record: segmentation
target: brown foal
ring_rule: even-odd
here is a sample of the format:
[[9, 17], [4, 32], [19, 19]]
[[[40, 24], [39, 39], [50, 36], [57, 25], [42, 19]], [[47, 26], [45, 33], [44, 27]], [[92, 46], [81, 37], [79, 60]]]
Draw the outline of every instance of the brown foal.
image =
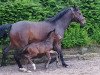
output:
[[[47, 36], [48, 38], [45, 40], [37, 43], [32, 43], [25, 47], [24, 50], [23, 54], [24, 54], [24, 57], [26, 57], [30, 63], [32, 64], [32, 66], [33, 66], [34, 70], [36, 70], [36, 67], [35, 64], [32, 61], [31, 58], [36, 57], [37, 55], [39, 55], [39, 54], [45, 54], [48, 57], [48, 62], [46, 63], [46, 68], [48, 68], [49, 64], [51, 60], [51, 56], [50, 54], [53, 48], [53, 44], [55, 40], [59, 39], [59, 37], [57, 36], [57, 34], [55, 33], [55, 30], [52, 31], [51, 32], [49, 32], [49, 34]], [[58, 63], [58, 55], [56, 57]], [[56, 53], [56, 52], [55, 53]], [[58, 53], [57, 53], [58, 54]]]

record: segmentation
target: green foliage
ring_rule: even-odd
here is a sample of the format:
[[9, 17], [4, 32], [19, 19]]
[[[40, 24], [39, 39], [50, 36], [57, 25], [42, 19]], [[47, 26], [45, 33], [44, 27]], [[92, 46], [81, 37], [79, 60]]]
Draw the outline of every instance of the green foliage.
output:
[[62, 40], [62, 44], [63, 48], [70, 47], [79, 46], [90, 45], [91, 44], [91, 40], [88, 36], [87, 31], [85, 28], [80, 28], [79, 25], [76, 25], [73, 27], [74, 26], [70, 26], [68, 30], [66, 30], [64, 39]]
[[[86, 22], [87, 22], [85, 27], [84, 28], [80, 28], [78, 24], [73, 24], [66, 30], [64, 38], [62, 41], [62, 44], [63, 48], [78, 46], [90, 45], [94, 43], [98, 43], [99, 45], [100, 41], [99, 39], [100, 37], [100, 20], [99, 22], [100, 18], [100, 0], [0, 0], [0, 22], [1, 26], [3, 24], [14, 23], [18, 21], [24, 20], [39, 21], [40, 21], [53, 16], [61, 10], [62, 8], [72, 6], [73, 4], [78, 5], [79, 5], [80, 9], [86, 18]], [[8, 39], [4, 42], [3, 41], [3, 40], [0, 41], [0, 45], [2, 43], [7, 43], [8, 43]]]

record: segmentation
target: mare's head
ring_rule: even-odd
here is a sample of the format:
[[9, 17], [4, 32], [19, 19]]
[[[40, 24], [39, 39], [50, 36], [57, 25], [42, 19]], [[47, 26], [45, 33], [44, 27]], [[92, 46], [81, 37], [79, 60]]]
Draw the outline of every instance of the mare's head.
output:
[[[57, 23], [57, 25], [60, 25], [56, 22], [60, 21], [59, 23], [63, 24], [61, 22], [63, 22], [63, 23], [68, 25], [69, 23], [67, 22], [70, 22], [70, 18], [72, 22], [76, 22], [80, 23], [81, 27], [84, 26], [85, 22], [86, 24], [85, 18], [82, 14], [79, 8], [75, 6], [74, 7], [66, 8], [62, 9], [58, 14], [53, 17], [46, 20], [47, 21], [54, 23], [54, 24]], [[64, 21], [64, 20], [65, 20], [66, 21]], [[64, 26], [65, 26], [65, 25], [64, 24]]]
[[82, 14], [78, 7], [75, 6], [71, 8], [72, 16], [72, 21], [80, 23], [81, 27], [83, 27], [86, 22], [85, 18]]

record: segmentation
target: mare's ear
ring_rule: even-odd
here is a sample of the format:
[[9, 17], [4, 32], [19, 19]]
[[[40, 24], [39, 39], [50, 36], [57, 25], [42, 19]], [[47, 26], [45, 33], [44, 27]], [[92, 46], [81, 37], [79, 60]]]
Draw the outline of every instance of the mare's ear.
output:
[[78, 9], [78, 7], [74, 4], [74, 5], [73, 7], [76, 12]]
[[73, 8], [76, 8], [76, 5], [74, 4]]

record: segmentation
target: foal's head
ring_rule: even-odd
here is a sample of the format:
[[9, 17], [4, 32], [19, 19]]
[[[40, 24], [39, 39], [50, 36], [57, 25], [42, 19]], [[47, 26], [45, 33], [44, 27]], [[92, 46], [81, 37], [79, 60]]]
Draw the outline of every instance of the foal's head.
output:
[[55, 28], [54, 30], [49, 32], [47, 36], [49, 39], [53, 41], [59, 39], [59, 37], [55, 32]]
[[79, 22], [81, 25], [82, 27], [86, 22], [85, 17], [84, 17], [78, 7], [75, 6], [71, 8], [72, 13], [72, 17], [73, 19], [72, 20], [76, 22]]

